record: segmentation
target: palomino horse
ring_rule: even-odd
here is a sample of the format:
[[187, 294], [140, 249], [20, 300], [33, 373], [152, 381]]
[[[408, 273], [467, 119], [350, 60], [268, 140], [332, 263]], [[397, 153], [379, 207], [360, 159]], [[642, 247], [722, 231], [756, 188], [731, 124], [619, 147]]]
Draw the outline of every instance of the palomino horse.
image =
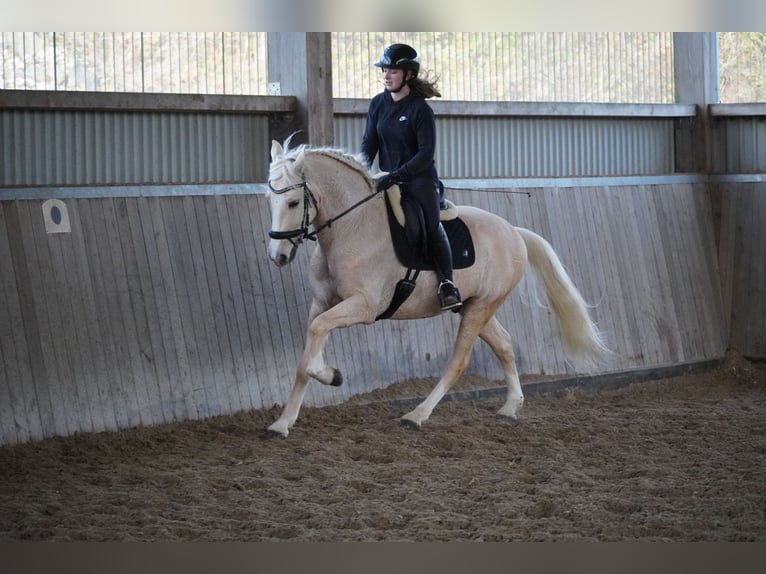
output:
[[[310, 309], [306, 344], [296, 372], [294, 387], [280, 417], [268, 429], [269, 434], [286, 436], [298, 417], [309, 378], [334, 386], [342, 384], [341, 372], [326, 364], [323, 351], [331, 330], [358, 324], [371, 324], [389, 306], [398, 280], [407, 271], [397, 258], [390, 236], [385, 203], [362, 159], [340, 151], [302, 146], [289, 150], [289, 137], [284, 146], [272, 141], [268, 199], [272, 214], [268, 255], [277, 266], [290, 264], [300, 243], [307, 238], [318, 240], [310, 260], [310, 282], [313, 298]], [[459, 216], [469, 227], [475, 246], [475, 264], [455, 272], [455, 280], [463, 297], [460, 325], [453, 353], [439, 383], [415, 409], [401, 417], [401, 423], [419, 428], [469, 365], [470, 352], [478, 336], [489, 345], [501, 363], [507, 385], [507, 399], [497, 415], [515, 419], [524, 400], [510, 337], [494, 314], [521, 279], [529, 261], [535, 269], [558, 318], [571, 361], [589, 369], [607, 350], [582, 298], [550, 245], [536, 233], [514, 226], [494, 214], [469, 206], [458, 206]], [[436, 273], [423, 272], [412, 293], [391, 318], [412, 319], [439, 315]]]

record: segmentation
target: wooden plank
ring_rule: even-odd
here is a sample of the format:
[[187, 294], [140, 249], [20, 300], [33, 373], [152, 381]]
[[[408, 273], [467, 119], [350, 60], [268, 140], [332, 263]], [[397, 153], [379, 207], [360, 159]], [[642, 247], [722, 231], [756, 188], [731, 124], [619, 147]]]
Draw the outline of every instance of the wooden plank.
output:
[[[19, 400], [17, 389], [11, 387], [11, 381], [17, 381], [18, 365], [15, 359], [15, 349], [11, 349], [8, 343], [9, 335], [3, 332], [0, 326], [0, 361], [2, 361], [2, 369], [0, 369], [0, 444], [13, 444], [26, 441], [29, 437], [25, 417], [21, 417], [24, 402]], [[0, 293], [0, 305], [5, 304], [6, 300], [4, 293]], [[0, 321], [8, 320], [6, 314], [0, 310]]]
[[40, 276], [40, 272], [50, 268], [50, 262], [45, 249], [39, 245], [43, 241], [35, 238], [44, 232], [39, 202], [19, 202], [18, 206], [19, 222], [29, 274], [29, 282], [34, 308], [34, 314], [42, 352], [40, 358], [45, 366], [46, 379], [40, 382], [45, 386], [47, 397], [41, 397], [38, 393], [38, 400], [48, 399], [53, 418], [52, 434], [68, 435], [78, 430], [67, 407], [70, 398], [64, 389], [66, 374], [62, 374], [59, 359], [61, 353], [60, 342], [55, 334], [61, 332], [60, 319], [55, 309], [55, 293], [50, 294]]
[[[593, 262], [582, 263], [578, 261], [576, 245], [582, 242], [576, 230], [571, 227], [572, 216], [570, 212], [568, 195], [573, 191], [566, 189], [548, 188], [544, 195], [544, 206], [550, 220], [550, 235], [548, 239], [559, 257], [563, 266], [578, 289], [582, 291], [583, 277], [588, 272], [581, 267], [589, 267]], [[555, 318], [555, 341], [552, 347], [554, 351], [557, 364], [564, 366], [568, 366], [566, 346], [562, 336], [558, 318]], [[551, 317], [555, 317], [550, 301]]]
[[8, 245], [14, 271], [16, 288], [15, 294], [18, 299], [18, 307], [20, 318], [19, 328], [12, 331], [21, 374], [19, 381], [24, 393], [24, 402], [29, 426], [30, 438], [37, 439], [55, 434], [56, 425], [48, 388], [48, 375], [44, 359], [39, 326], [37, 319], [32, 284], [20, 218], [19, 207], [20, 202], [3, 203], [7, 229]]
[[[537, 292], [541, 306], [535, 305], [531, 307], [534, 314], [532, 321], [538, 331], [539, 364], [541, 373], [550, 374], [568, 371], [561, 346], [560, 332], [551, 306], [545, 294], [542, 282], [537, 282]], [[534, 231], [546, 239], [557, 253], [561, 249], [551, 227], [555, 225], [551, 220], [547, 207], [547, 197], [550, 193], [549, 188], [541, 188], [534, 195], [534, 200], [530, 206], [531, 224]]]
[[751, 257], [750, 262], [752, 266], [751, 289], [749, 293], [750, 313], [756, 319], [751, 322], [752, 330], [745, 353], [747, 357], [766, 358], [766, 262], [763, 255], [766, 251], [766, 230], [764, 230], [766, 219], [766, 183], [752, 184], [752, 192], [748, 195], [753, 203], [752, 215], [754, 223], [750, 229], [751, 239], [749, 243]]
[[669, 274], [673, 296], [678, 314], [678, 326], [682, 344], [682, 361], [687, 362], [695, 355], [693, 342], [697, 339], [696, 331], [694, 302], [689, 295], [689, 284], [688, 271], [684, 252], [680, 248], [683, 244], [684, 213], [676, 210], [674, 206], [678, 199], [678, 194], [672, 186], [667, 186], [663, 193], [658, 196], [658, 214], [660, 218], [659, 225], [662, 241], [670, 258]]
[[687, 186], [674, 186], [674, 191], [677, 196], [673, 206], [679, 215], [682, 225], [679, 229], [683, 234], [679, 246], [684, 248], [686, 254], [684, 258], [684, 281], [687, 291], [686, 297], [692, 302], [693, 307], [690, 315], [687, 319], [690, 323], [694, 339], [690, 342], [693, 349], [690, 350], [692, 359], [705, 358], [705, 335], [709, 322], [706, 308], [717, 303], [705, 297], [704, 285], [710, 278], [705, 276], [708, 272], [707, 265], [702, 263], [700, 254], [701, 242], [695, 231], [697, 224], [697, 219], [700, 215], [694, 200], [693, 190]]
[[199, 415], [191, 391], [191, 373], [195, 367], [184, 337], [184, 329], [181, 317], [181, 296], [176, 291], [173, 263], [175, 252], [171, 247], [172, 242], [175, 246], [177, 233], [173, 225], [167, 222], [168, 217], [172, 223], [172, 214], [168, 216], [164, 212], [170, 207], [163, 209], [168, 200], [161, 198], [152, 198], [148, 203], [141, 205], [146, 208], [145, 219], [148, 214], [156, 249], [156, 256], [154, 250], [149, 251], [153, 275], [152, 283], [156, 286], [161, 285], [166, 301], [167, 316], [161, 322], [166, 353], [176, 359], [168, 362], [174, 367], [177, 361], [178, 367], [177, 376], [170, 380], [169, 391], [172, 398], [171, 403], [176, 420], [184, 420]]
[[[235, 342], [229, 329], [232, 319], [227, 310], [229, 298], [231, 294], [221, 236], [220, 223], [214, 198], [204, 197], [195, 202], [198, 215], [197, 219], [204, 264], [201, 270], [206, 277], [212, 305], [212, 316], [208, 317], [208, 330], [212, 324], [220, 350], [220, 369], [223, 385], [221, 389], [225, 407], [229, 412], [241, 411], [243, 406], [238, 386], [239, 376], [233, 350]], [[190, 221], [189, 233], [193, 232]]]
[[104, 424], [97, 403], [98, 389], [89, 383], [92, 378], [91, 366], [90, 346], [87, 336], [87, 326], [82, 323], [85, 304], [83, 300], [84, 288], [79, 276], [78, 260], [74, 253], [75, 249], [73, 243], [81, 241], [80, 230], [73, 219], [77, 210], [75, 202], [69, 201], [67, 208], [70, 219], [71, 233], [52, 234], [45, 237], [52, 262], [46, 274], [53, 282], [53, 288], [56, 294], [57, 308], [61, 318], [61, 330], [57, 335], [62, 341], [62, 347], [66, 353], [66, 360], [71, 373], [67, 388], [76, 406], [73, 415], [78, 431], [91, 431], [103, 428]]
[[270, 390], [276, 404], [284, 404], [292, 387], [295, 371], [291, 344], [288, 352], [289, 334], [284, 332], [281, 328], [280, 317], [282, 310], [278, 302], [279, 281], [275, 267], [268, 259], [266, 252], [267, 240], [263, 231], [270, 228], [268, 201], [262, 196], [257, 198], [257, 208], [250, 214], [254, 237], [261, 237], [261, 256], [255, 259], [265, 315], [261, 315], [268, 326], [265, 332], [269, 334], [270, 348], [279, 371], [274, 381], [274, 387]]
[[129, 340], [128, 344], [133, 372], [136, 397], [141, 424], [146, 425], [164, 422], [165, 418], [160, 406], [161, 397], [154, 366], [154, 354], [149, 324], [151, 312], [147, 310], [153, 293], [144, 291], [141, 279], [143, 267], [139, 266], [137, 251], [146, 251], [142, 241], [135, 242], [136, 237], [143, 237], [140, 221], [131, 217], [135, 210], [129, 210], [129, 204], [135, 205], [135, 199], [117, 198], [114, 204], [115, 209], [117, 238], [121, 247], [119, 269], [125, 289], [122, 299], [123, 315]]
[[657, 355], [658, 347], [653, 343], [656, 339], [656, 331], [653, 327], [652, 322], [647, 320], [654, 317], [654, 295], [652, 286], [656, 279], [648, 277], [654, 274], [654, 268], [647, 263], [651, 256], [647, 244], [647, 233], [649, 229], [644, 218], [646, 207], [651, 201], [652, 189], [643, 187], [637, 189], [621, 187], [618, 191], [620, 195], [618, 203], [620, 212], [619, 219], [622, 232], [620, 236], [623, 240], [622, 245], [622, 258], [625, 264], [623, 278], [626, 291], [630, 293], [630, 300], [626, 302], [630, 308], [629, 316], [633, 319], [629, 324], [640, 352], [639, 365], [655, 364], [658, 359]]
[[139, 353], [135, 326], [130, 301], [129, 289], [118, 225], [117, 205], [114, 199], [104, 199], [98, 206], [103, 222], [103, 227], [99, 229], [100, 244], [99, 249], [105, 281], [106, 307], [105, 319], [110, 323], [114, 340], [112, 362], [113, 368], [122, 373], [120, 389], [122, 400], [121, 406], [125, 409], [125, 419], [130, 427], [142, 425], [145, 416], [142, 411], [143, 401], [139, 399], [141, 381], [138, 372], [141, 366], [137, 358]]
[[755, 320], [751, 324], [753, 329], [745, 352], [747, 357], [766, 358], [766, 261], [763, 255], [766, 251], [766, 230], [764, 230], [766, 219], [766, 184], [761, 183], [752, 185], [752, 191], [749, 196], [753, 203], [752, 215], [753, 219], [753, 224], [750, 230], [751, 234], [750, 248], [752, 271], [751, 289], [749, 293], [750, 311]]
[[736, 232], [736, 227], [735, 223], [737, 206], [737, 198], [736, 193], [729, 189], [728, 185], [718, 183], [715, 187], [721, 198], [721, 214], [720, 229], [717, 254], [719, 263], [721, 297], [723, 314], [722, 319], [722, 334], [726, 345], [730, 348], [732, 341], [731, 324], [733, 283], [734, 239]]
[[637, 231], [641, 239], [642, 247], [642, 265], [641, 273], [643, 278], [641, 288], [647, 294], [644, 320], [642, 322], [645, 336], [646, 354], [646, 364], [669, 364], [676, 361], [680, 341], [677, 337], [677, 327], [668, 327], [669, 322], [675, 325], [675, 308], [667, 290], [667, 270], [661, 247], [657, 245], [657, 232], [655, 208], [657, 194], [662, 192], [653, 186], [645, 186], [640, 209], [636, 215]]
[[[590, 308], [591, 315], [598, 328], [603, 334], [606, 343], [609, 348], [614, 348], [617, 335], [610, 308], [610, 300], [608, 296], [609, 285], [604, 271], [604, 245], [599, 241], [598, 230], [603, 226], [603, 222], [595, 218], [593, 203], [599, 200], [597, 189], [589, 188], [583, 188], [570, 191], [572, 201], [569, 216], [574, 219], [578, 228], [578, 261], [583, 270], [580, 274], [582, 283], [579, 287]], [[608, 362], [603, 368], [609, 368]]]
[[696, 247], [696, 268], [700, 270], [699, 282], [703, 299], [701, 311], [704, 319], [704, 329], [702, 333], [702, 350], [704, 358], [723, 357], [726, 350], [721, 331], [722, 315], [719, 280], [720, 273], [717, 258], [712, 206], [707, 185], [696, 184], [691, 186], [691, 198], [696, 216], [691, 230]]
[[258, 208], [257, 198], [245, 196], [232, 196], [229, 206], [231, 219], [239, 230], [240, 240], [233, 242], [238, 263], [239, 282], [242, 291], [244, 314], [240, 320], [248, 332], [249, 347], [243, 348], [246, 362], [247, 383], [250, 388], [254, 408], [269, 408], [275, 401], [269, 388], [278, 375], [268, 329], [268, 323], [266, 319], [266, 306], [260, 281], [257, 261], [258, 255], [255, 245], [261, 245], [261, 241], [255, 241], [251, 212]]
[[208, 265], [212, 256], [204, 253], [203, 244], [209, 253], [212, 249], [212, 242], [207, 225], [207, 219], [201, 199], [185, 197], [181, 199], [184, 219], [176, 218], [178, 232], [182, 234], [182, 242], [188, 245], [189, 251], [185, 274], [183, 279], [196, 302], [197, 312], [191, 313], [192, 332], [184, 335], [196, 337], [196, 347], [200, 365], [204, 367], [195, 381], [195, 403], [200, 412], [207, 416], [233, 411], [227, 393], [228, 382], [223, 359], [222, 343], [217, 335], [220, 321], [220, 314], [215, 312], [213, 299], [217, 290], [211, 295], [211, 290], [208, 280]]
[[143, 218], [140, 208], [143, 198], [136, 198], [126, 202], [126, 218], [131, 224], [125, 231], [130, 235], [122, 241], [131, 243], [134, 256], [133, 262], [135, 271], [134, 281], [139, 282], [133, 288], [141, 294], [141, 305], [144, 313], [140, 316], [143, 342], [141, 352], [148, 362], [145, 366], [146, 381], [152, 401], [149, 407], [152, 419], [156, 423], [170, 423], [174, 418], [170, 407], [171, 397], [166, 385], [171, 376], [167, 360], [165, 345], [161, 330], [161, 315], [158, 299], [160, 295], [153, 284], [149, 252], [154, 249], [153, 245], [147, 244], [148, 239], [152, 244], [154, 239], [147, 227], [151, 227], [151, 219]]
[[734, 292], [733, 296], [732, 323], [733, 342], [738, 350], [747, 356], [762, 358], [766, 355], [766, 326], [764, 298], [764, 280], [766, 280], [766, 270], [764, 270], [763, 253], [766, 248], [766, 235], [763, 230], [763, 222], [766, 218], [766, 201], [762, 185], [753, 184], [744, 189], [738, 190], [737, 238], [735, 248]]
[[683, 309], [683, 314], [681, 318], [682, 328], [686, 333], [686, 356], [690, 361], [701, 356], [700, 349], [701, 334], [703, 330], [703, 321], [700, 314], [700, 306], [706, 303], [701, 299], [694, 258], [695, 248], [691, 241], [691, 228], [693, 224], [693, 207], [690, 203], [690, 198], [685, 195], [685, 189], [673, 186], [673, 200], [669, 205], [675, 221], [675, 233], [673, 239], [675, 245], [680, 254], [679, 267], [677, 277], [677, 296], [684, 298], [686, 304]]
[[94, 431], [112, 430], [117, 429], [113, 404], [109, 401], [105, 400], [101, 388], [101, 381], [105, 374], [102, 342], [98, 328], [99, 318], [96, 313], [96, 306], [91, 279], [92, 274], [85, 247], [88, 238], [82, 222], [81, 211], [85, 208], [86, 202], [79, 200], [68, 201], [72, 238], [71, 264], [67, 269], [67, 275], [70, 280], [68, 288], [75, 306], [73, 312], [77, 319], [76, 336], [87, 399]]
[[9, 244], [8, 231], [5, 219], [5, 202], [0, 202], [0, 268], [4, 271], [0, 275], [0, 363], [2, 367], [0, 371], [0, 444], [12, 444], [29, 440], [30, 436], [24, 397], [24, 389], [21, 385], [21, 370], [28, 370], [28, 366], [17, 351], [14, 332], [23, 329], [16, 284], [15, 272]]
[[191, 415], [184, 398], [183, 386], [184, 380], [190, 378], [188, 354], [185, 347], [173, 282], [166, 228], [162, 219], [161, 204], [163, 200], [158, 198], [139, 198], [137, 202], [138, 210], [142, 223], [149, 272], [156, 303], [157, 323], [163, 347], [168, 376], [166, 380], [160, 381], [165, 403], [164, 411], [168, 421], [181, 420]]
[[248, 210], [241, 212], [243, 228], [250, 229], [251, 241], [245, 241], [247, 251], [249, 290], [253, 297], [252, 318], [249, 323], [254, 342], [258, 342], [255, 351], [255, 368], [258, 373], [262, 405], [266, 407], [285, 401], [287, 396], [287, 390], [275, 383], [289, 377], [286, 373], [284, 349], [281, 343], [270, 329], [276, 319], [276, 313], [270, 293], [272, 289], [271, 279], [267, 268], [270, 264], [266, 255], [266, 241], [261, 231], [259, 214], [265, 207], [265, 199], [257, 196], [248, 199]]
[[243, 378], [240, 383], [240, 393], [247, 398], [250, 409], [257, 409], [262, 407], [262, 403], [255, 365], [252, 336], [248, 321], [248, 303], [250, 299], [247, 290], [250, 284], [250, 278], [247, 273], [248, 265], [248, 259], [244, 246], [252, 242], [252, 232], [249, 226], [243, 226], [239, 213], [248, 209], [246, 196], [226, 196], [221, 206], [226, 208], [230, 240], [226, 247], [229, 273], [231, 284], [237, 286], [234, 290], [234, 303], [237, 327], [241, 344], [240, 359]]
[[731, 329], [732, 339], [731, 346], [741, 352], [748, 348], [747, 333], [748, 305], [748, 292], [750, 288], [748, 259], [750, 255], [748, 248], [747, 234], [745, 230], [749, 230], [752, 211], [749, 191], [738, 187], [735, 193], [737, 207], [736, 212], [733, 216], [733, 226], [732, 261], [733, 259], [732, 286]]
[[88, 273], [82, 278], [86, 286], [87, 298], [87, 319], [92, 343], [91, 354], [96, 379], [92, 382], [97, 390], [99, 410], [107, 429], [125, 428], [128, 424], [122, 396], [122, 372], [114, 366], [115, 347], [112, 324], [109, 320], [105, 275], [100, 247], [105, 243], [103, 232], [103, 219], [101, 201], [95, 200], [79, 201], [77, 212], [78, 226], [82, 235], [81, 250], [79, 257], [87, 262], [83, 267]]
[[669, 261], [666, 255], [667, 246], [662, 243], [661, 235], [659, 230], [657, 208], [658, 194], [667, 193], [664, 188], [651, 187], [651, 200], [645, 203], [644, 208], [645, 224], [639, 228], [645, 230], [647, 241], [647, 257], [650, 267], [654, 269], [653, 295], [655, 305], [652, 316], [656, 338], [653, 344], [658, 355], [656, 364], [667, 364], [679, 362], [682, 356], [682, 343], [678, 321], [678, 313], [674, 299], [671, 281], [669, 274]]
[[616, 346], [613, 350], [618, 354], [624, 364], [633, 366], [637, 364], [628, 326], [625, 307], [623, 303], [626, 299], [622, 286], [620, 270], [617, 264], [618, 257], [616, 244], [612, 240], [614, 233], [611, 224], [613, 220], [611, 205], [612, 205], [612, 190], [604, 190], [596, 193], [590, 206], [593, 211], [597, 222], [596, 233], [598, 241], [602, 248], [602, 259], [606, 284], [605, 301], [607, 301], [615, 330], [615, 338]]
[[[248, 372], [245, 356], [246, 349], [250, 347], [249, 334], [243, 321], [245, 316], [241, 285], [237, 271], [239, 263], [235, 250], [232, 223], [229, 211], [228, 198], [224, 196], [216, 196], [213, 200], [214, 212], [209, 212], [209, 216], [216, 214], [215, 220], [217, 224], [220, 241], [216, 242], [223, 255], [218, 262], [222, 266], [219, 275], [219, 281], [224, 295], [223, 302], [223, 308], [231, 349], [231, 361], [233, 365], [236, 386], [240, 402], [240, 409], [253, 409], [258, 402], [254, 400], [249, 382], [252, 376], [252, 371]], [[241, 238], [237, 237], [236, 242], [241, 243]]]
[[177, 350], [181, 355], [181, 377], [173, 391], [181, 409], [187, 413], [183, 418], [193, 418], [204, 416], [206, 401], [201, 373], [203, 368], [207, 369], [208, 365], [201, 365], [198, 335], [194, 328], [193, 318], [200, 309], [193, 309], [192, 305], [195, 298], [193, 292], [194, 277], [193, 264], [189, 259], [188, 250], [189, 239], [187, 234], [186, 223], [180, 198], [163, 198], [158, 202], [159, 220], [155, 222], [155, 231], [160, 225], [165, 231], [160, 253], [166, 284], [166, 292], [172, 292], [173, 327]]

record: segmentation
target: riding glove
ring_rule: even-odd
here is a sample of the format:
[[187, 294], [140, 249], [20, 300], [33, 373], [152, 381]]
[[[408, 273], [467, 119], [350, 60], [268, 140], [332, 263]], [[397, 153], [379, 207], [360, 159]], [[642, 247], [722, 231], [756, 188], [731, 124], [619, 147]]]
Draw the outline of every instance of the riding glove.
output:
[[383, 175], [377, 182], [377, 191], [382, 192], [386, 190], [396, 184], [400, 184], [401, 182], [400, 178], [396, 171]]

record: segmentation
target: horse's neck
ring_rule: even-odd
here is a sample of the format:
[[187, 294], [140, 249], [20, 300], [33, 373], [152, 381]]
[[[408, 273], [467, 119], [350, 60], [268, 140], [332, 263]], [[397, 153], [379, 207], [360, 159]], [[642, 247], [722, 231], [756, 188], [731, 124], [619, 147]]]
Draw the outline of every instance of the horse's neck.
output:
[[[325, 251], [330, 248], [343, 248], [356, 242], [379, 243], [381, 238], [387, 237], [387, 217], [381, 195], [368, 199], [376, 191], [369, 186], [361, 174], [355, 174], [352, 167], [346, 166], [330, 178], [320, 178], [322, 189], [319, 213], [315, 222], [315, 227], [327, 226], [317, 236]], [[349, 208], [362, 201], [362, 203], [344, 214]], [[348, 169], [347, 175], [342, 173]]]

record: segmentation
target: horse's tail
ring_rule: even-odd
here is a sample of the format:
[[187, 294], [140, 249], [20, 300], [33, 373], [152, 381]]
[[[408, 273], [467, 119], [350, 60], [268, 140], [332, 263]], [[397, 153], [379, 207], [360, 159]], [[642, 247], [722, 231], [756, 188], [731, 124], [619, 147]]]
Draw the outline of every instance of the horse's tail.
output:
[[527, 247], [529, 261], [536, 274], [543, 284], [548, 298], [560, 322], [564, 340], [571, 359], [575, 366], [587, 372], [592, 371], [611, 352], [604, 343], [602, 334], [590, 317], [587, 304], [567, 273], [552, 247], [545, 239], [531, 231], [516, 227]]

